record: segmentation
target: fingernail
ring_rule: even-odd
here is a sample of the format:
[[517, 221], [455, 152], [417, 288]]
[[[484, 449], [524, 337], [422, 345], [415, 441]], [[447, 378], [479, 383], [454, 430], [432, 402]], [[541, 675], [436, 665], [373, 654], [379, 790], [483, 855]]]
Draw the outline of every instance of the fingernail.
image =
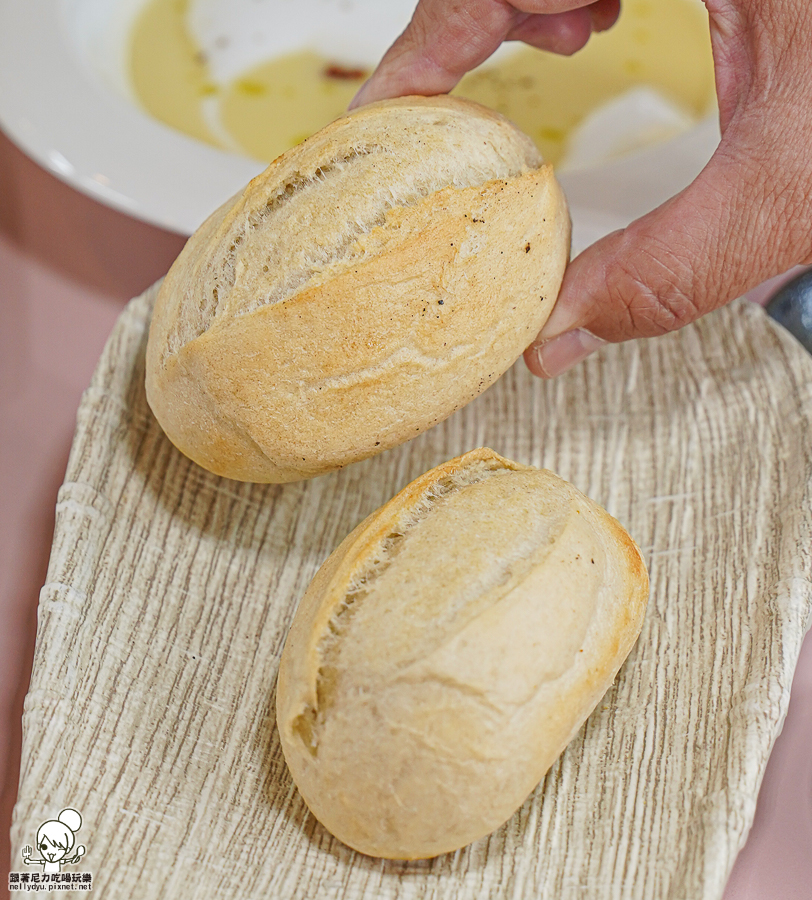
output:
[[574, 329], [532, 346], [530, 356], [533, 364], [529, 365], [532, 372], [543, 377], [551, 378], [561, 374], [586, 358], [607, 342], [584, 329]]
[[360, 105], [362, 101], [362, 97], [364, 88], [362, 87], [356, 94], [351, 101], [347, 107], [348, 111], [352, 111]]
[[364, 98], [368, 91], [369, 79], [361, 87], [353, 98], [348, 107], [349, 112], [366, 103]]

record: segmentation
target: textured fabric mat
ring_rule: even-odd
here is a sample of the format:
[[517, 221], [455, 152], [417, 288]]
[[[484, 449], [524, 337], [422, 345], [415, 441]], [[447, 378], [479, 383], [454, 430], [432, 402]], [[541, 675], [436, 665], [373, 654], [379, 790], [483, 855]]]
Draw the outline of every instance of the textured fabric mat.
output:
[[[85, 858], [65, 871], [92, 872], [94, 898], [513, 898], [687, 900], [718, 898], [753, 817], [761, 777], [788, 705], [792, 677], [812, 603], [812, 360], [753, 304], [737, 303], [678, 333], [656, 340], [610, 347], [550, 384], [533, 379], [520, 362], [487, 393], [434, 429], [398, 449], [311, 482], [261, 487], [216, 478], [185, 459], [162, 434], [146, 403], [142, 381], [152, 289], [129, 304], [113, 333], [83, 401], [65, 482], [60, 491], [48, 582], [42, 590], [33, 678], [25, 706], [22, 776], [12, 835], [13, 869], [41, 824], [67, 806], [81, 811]], [[651, 600], [641, 636], [615, 684], [537, 790], [502, 829], [460, 852], [418, 863], [384, 862], [356, 854], [333, 839], [308, 813], [290, 780], [281, 752], [273, 714], [277, 664], [294, 608], [320, 563], [354, 526], [412, 479], [442, 461], [482, 444], [518, 461], [551, 468], [606, 507], [636, 538], [651, 572]]]

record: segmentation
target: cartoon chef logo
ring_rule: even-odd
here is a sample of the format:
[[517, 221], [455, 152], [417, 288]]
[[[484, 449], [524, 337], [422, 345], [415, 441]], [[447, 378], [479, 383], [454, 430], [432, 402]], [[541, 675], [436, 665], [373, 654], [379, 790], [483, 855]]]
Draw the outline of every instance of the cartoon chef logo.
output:
[[32, 846], [26, 845], [22, 850], [22, 859], [26, 866], [43, 866], [43, 874], [55, 874], [60, 872], [63, 865], [77, 863], [86, 852], [85, 845], [76, 845], [76, 834], [82, 826], [82, 818], [79, 812], [71, 807], [61, 811], [56, 819], [47, 821], [39, 827], [36, 837], [36, 848], [40, 854], [40, 858], [34, 858]]

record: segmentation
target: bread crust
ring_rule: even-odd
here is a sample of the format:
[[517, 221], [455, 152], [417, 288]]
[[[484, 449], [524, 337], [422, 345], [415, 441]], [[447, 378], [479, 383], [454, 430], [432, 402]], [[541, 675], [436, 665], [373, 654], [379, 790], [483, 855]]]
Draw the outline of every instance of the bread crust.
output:
[[466, 100], [412, 97], [370, 106], [344, 117], [278, 159], [235, 200], [223, 206], [194, 234], [166, 277], [156, 301], [147, 354], [147, 397], [169, 439], [192, 459], [217, 474], [248, 481], [282, 482], [311, 477], [393, 447], [437, 423], [488, 388], [518, 357], [550, 315], [569, 255], [570, 223], [563, 192], [527, 137], [498, 115]]
[[431, 469], [360, 524], [325, 562], [300, 603], [284, 649], [278, 677], [277, 721], [284, 754], [299, 790], [314, 815], [341, 841], [368, 855], [405, 859], [424, 858], [455, 850], [493, 831], [515, 812], [578, 730], [612, 682], [640, 632], [648, 596], [648, 576], [638, 548], [619, 523], [573, 487], [552, 473], [508, 461], [485, 447]]

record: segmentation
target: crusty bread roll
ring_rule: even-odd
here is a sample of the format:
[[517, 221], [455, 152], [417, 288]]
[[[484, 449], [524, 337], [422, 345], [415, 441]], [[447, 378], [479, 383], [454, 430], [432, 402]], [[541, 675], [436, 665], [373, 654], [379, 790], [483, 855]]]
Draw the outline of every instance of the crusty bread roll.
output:
[[500, 115], [470, 102], [444, 96], [407, 98], [370, 105], [343, 117], [277, 159], [238, 198], [217, 210], [191, 238], [166, 276], [156, 302], [147, 351], [147, 397], [160, 424], [179, 449], [214, 473], [241, 480], [278, 483], [311, 477], [390, 448], [431, 427], [483, 391], [514, 362], [545, 322], [557, 295], [569, 253], [570, 223], [562, 191], [529, 138]]
[[323, 564], [302, 600], [283, 651], [278, 678], [277, 721], [285, 758], [303, 798], [316, 817], [340, 840], [366, 854], [390, 858], [426, 858], [461, 847], [499, 827], [522, 804], [607, 690], [639, 634], [647, 600], [649, 579], [638, 548], [617, 521], [557, 475], [506, 460], [489, 449], [478, 449], [431, 470], [362, 522]]

